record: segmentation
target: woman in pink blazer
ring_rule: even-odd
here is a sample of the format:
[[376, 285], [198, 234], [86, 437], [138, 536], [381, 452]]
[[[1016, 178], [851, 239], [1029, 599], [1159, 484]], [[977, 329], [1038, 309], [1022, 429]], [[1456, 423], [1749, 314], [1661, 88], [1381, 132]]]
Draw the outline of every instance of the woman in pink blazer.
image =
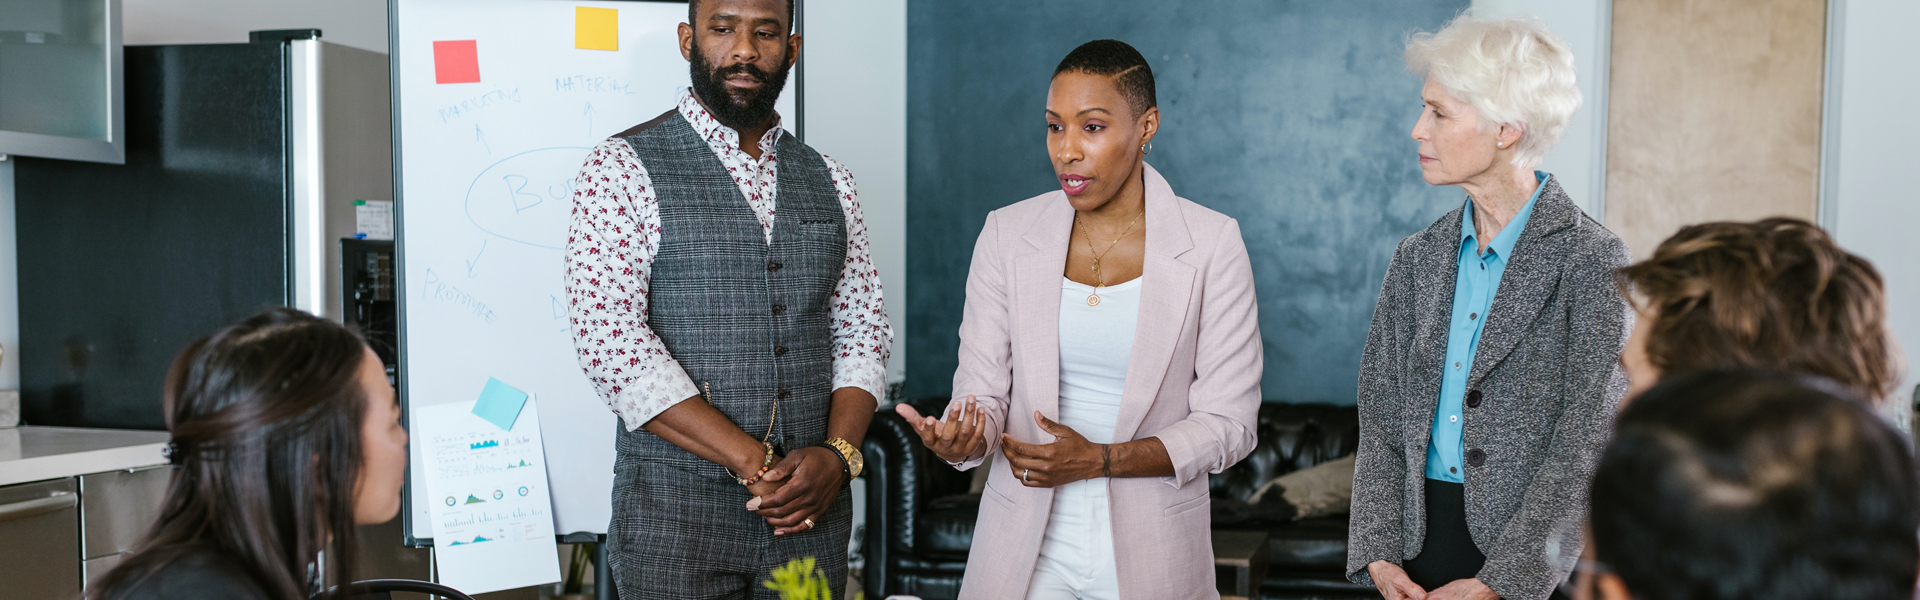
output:
[[1262, 365], [1253, 276], [1236, 221], [1175, 195], [1164, 178], [1143, 162], [1159, 123], [1150, 69], [1138, 53], [1122, 42], [1103, 40], [1080, 46], [1059, 65], [1050, 88], [1047, 107], [1048, 149], [1062, 188], [990, 213], [970, 266], [953, 402], [940, 420], [900, 407], [932, 451], [962, 470], [977, 467], [994, 454], [960, 598], [1215, 599], [1207, 473], [1218, 473], [1253, 449]]

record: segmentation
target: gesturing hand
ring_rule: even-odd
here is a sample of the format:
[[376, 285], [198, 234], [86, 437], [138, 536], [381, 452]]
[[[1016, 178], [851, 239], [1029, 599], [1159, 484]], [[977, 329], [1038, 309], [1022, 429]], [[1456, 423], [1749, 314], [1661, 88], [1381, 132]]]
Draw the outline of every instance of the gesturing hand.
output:
[[896, 412], [911, 424], [925, 446], [943, 460], [953, 464], [979, 458], [984, 455], [986, 444], [984, 433], [984, 412], [977, 404], [973, 396], [969, 395], [964, 405], [954, 408], [950, 407], [944, 419], [937, 420], [929, 416], [923, 416], [913, 407], [903, 403], [897, 405]]
[[1101, 445], [1092, 443], [1072, 429], [1048, 419], [1036, 411], [1033, 417], [1042, 430], [1054, 436], [1056, 440], [1049, 444], [1030, 444], [1022, 442], [1005, 433], [1001, 435], [1002, 450], [1014, 475], [1029, 487], [1052, 487], [1076, 481], [1103, 476], [1103, 459]]
[[1428, 596], [1426, 591], [1412, 581], [1401, 567], [1390, 562], [1382, 560], [1378, 560], [1366, 565], [1376, 587], [1385, 600], [1425, 600]]
[[772, 482], [780, 486], [770, 495], [756, 498], [760, 503], [749, 506], [776, 528], [775, 535], [783, 535], [805, 531], [813, 527], [806, 523], [806, 519], [817, 519], [830, 507], [840, 488], [847, 480], [841, 458], [835, 452], [819, 447], [808, 447], [794, 450], [768, 472], [763, 482]]

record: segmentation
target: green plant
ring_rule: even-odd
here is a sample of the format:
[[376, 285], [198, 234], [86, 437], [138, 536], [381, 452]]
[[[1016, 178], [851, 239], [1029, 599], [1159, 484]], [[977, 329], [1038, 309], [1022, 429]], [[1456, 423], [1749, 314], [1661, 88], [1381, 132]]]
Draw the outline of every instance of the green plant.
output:
[[[832, 600], [831, 588], [828, 579], [823, 572], [816, 568], [816, 559], [812, 557], [791, 560], [786, 566], [774, 569], [772, 573], [772, 579], [763, 583], [764, 587], [778, 592], [782, 600]], [[856, 596], [855, 600], [862, 600], [863, 594]]]

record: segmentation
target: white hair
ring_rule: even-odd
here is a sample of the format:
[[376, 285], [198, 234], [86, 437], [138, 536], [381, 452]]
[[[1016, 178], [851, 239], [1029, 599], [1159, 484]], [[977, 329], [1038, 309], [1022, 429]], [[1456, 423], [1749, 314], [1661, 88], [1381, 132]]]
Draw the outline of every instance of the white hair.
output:
[[1534, 168], [1563, 134], [1570, 119], [1583, 102], [1576, 81], [1573, 54], [1568, 44], [1536, 17], [1520, 15], [1487, 20], [1463, 13], [1437, 32], [1420, 32], [1409, 36], [1404, 56], [1409, 71], [1430, 77], [1455, 97], [1473, 106], [1480, 115], [1482, 130], [1489, 125], [1517, 126], [1523, 133], [1515, 148], [1514, 165], [1523, 168]]

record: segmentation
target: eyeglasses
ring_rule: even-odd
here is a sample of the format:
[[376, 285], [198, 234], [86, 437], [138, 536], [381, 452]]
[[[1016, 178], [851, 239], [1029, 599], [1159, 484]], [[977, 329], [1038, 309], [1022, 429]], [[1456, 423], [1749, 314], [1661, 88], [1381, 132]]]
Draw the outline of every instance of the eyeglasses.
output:
[[1564, 595], [1575, 600], [1593, 600], [1598, 598], [1596, 587], [1598, 579], [1601, 575], [1615, 572], [1610, 566], [1601, 561], [1583, 558], [1577, 561], [1574, 569], [1568, 580], [1560, 584], [1559, 591]]

